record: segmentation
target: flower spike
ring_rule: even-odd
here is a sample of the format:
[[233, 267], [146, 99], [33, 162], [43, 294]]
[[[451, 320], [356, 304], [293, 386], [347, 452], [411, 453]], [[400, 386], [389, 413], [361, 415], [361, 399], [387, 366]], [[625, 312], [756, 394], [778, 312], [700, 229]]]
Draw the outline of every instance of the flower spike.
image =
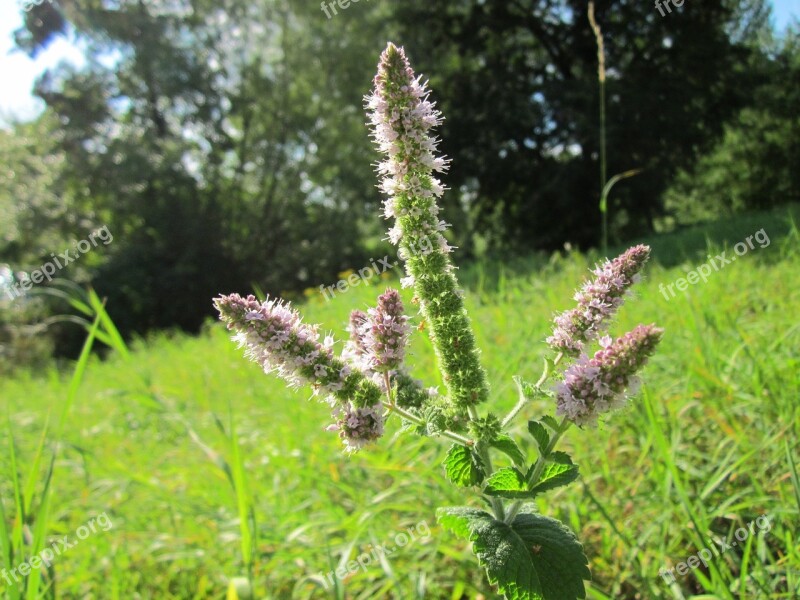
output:
[[381, 401], [381, 390], [360, 371], [333, 356], [333, 339], [329, 337], [321, 344], [317, 328], [303, 324], [299, 314], [288, 304], [275, 299], [261, 303], [252, 295], [244, 298], [237, 294], [215, 298], [215, 305], [228, 328], [236, 332], [234, 339], [246, 348], [246, 356], [260, 365], [267, 373], [274, 372], [294, 387], [306, 384], [313, 386], [315, 395], [324, 394], [329, 403], [347, 411], [370, 409], [379, 413]]
[[399, 255], [405, 262], [407, 276], [402, 281], [403, 286], [413, 286], [421, 311], [429, 326], [428, 330], [442, 371], [449, 398], [458, 410], [462, 411], [488, 399], [488, 385], [485, 372], [479, 361], [479, 353], [449, 256], [452, 249], [441, 233], [447, 226], [438, 218], [439, 208], [435, 200], [444, 193], [444, 186], [432, 173], [446, 171], [447, 159], [436, 155], [438, 140], [430, 134], [430, 130], [441, 123], [441, 116], [428, 99], [426, 87], [413, 72], [402, 48], [389, 44], [381, 57], [372, 94], [366, 98], [376, 144], [386, 158], [378, 167], [378, 172], [384, 177], [381, 188], [388, 197], [384, 203], [384, 215], [396, 220], [389, 234], [390, 240], [399, 245]]
[[409, 331], [407, 323], [408, 317], [404, 315], [404, 307], [397, 290], [390, 288], [378, 298], [378, 304], [376, 308], [369, 310], [367, 320], [362, 326], [362, 339], [371, 370], [382, 373], [399, 369], [403, 363]]
[[555, 326], [552, 336], [546, 340], [553, 349], [576, 358], [582, 351], [585, 343], [596, 339], [607, 327], [609, 321], [622, 304], [631, 286], [638, 281], [640, 271], [650, 256], [650, 248], [645, 245], [638, 245], [631, 248], [613, 260], [597, 266], [593, 271], [595, 279], [586, 282], [575, 295], [578, 306], [559, 315], [554, 320]]
[[601, 414], [623, 406], [627, 395], [632, 395], [638, 388], [639, 380], [635, 375], [646, 363], [663, 336], [663, 330], [653, 325], [640, 325], [632, 331], [612, 342], [606, 335], [601, 341], [601, 349], [590, 359], [584, 354], [565, 371], [564, 382], [556, 384], [555, 388], [557, 399], [557, 414], [564, 416], [576, 424], [594, 426]]

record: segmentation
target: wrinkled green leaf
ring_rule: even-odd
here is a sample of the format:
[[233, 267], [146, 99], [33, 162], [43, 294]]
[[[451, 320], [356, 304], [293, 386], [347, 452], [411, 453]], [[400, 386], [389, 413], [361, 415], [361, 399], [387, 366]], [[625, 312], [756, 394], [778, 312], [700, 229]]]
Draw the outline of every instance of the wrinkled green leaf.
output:
[[463, 539], [473, 542], [473, 549], [481, 565], [485, 567], [489, 579], [508, 600], [573, 600], [586, 598], [583, 580], [590, 579], [587, 559], [580, 544], [572, 532], [557, 520], [534, 514], [519, 514], [511, 525], [495, 519], [486, 512], [466, 507], [440, 508], [436, 514], [441, 525]]
[[486, 484], [483, 492], [487, 495], [513, 499], [530, 498], [534, 496], [533, 492], [529, 491], [525, 477], [517, 468], [507, 467], [498, 470], [492, 474]]
[[550, 442], [550, 436], [545, 426], [534, 420], [528, 421], [528, 431], [536, 441], [539, 453], [543, 456], [546, 454], [547, 448]]
[[542, 417], [541, 422], [542, 422], [549, 427], [555, 432], [560, 431], [561, 425], [559, 421], [555, 418], [549, 415], [545, 415], [547, 416]]
[[483, 466], [478, 457], [474, 453], [464, 446], [455, 443], [449, 450], [444, 462], [443, 463], [448, 479], [457, 485], [463, 487], [467, 487], [480, 484], [483, 480], [485, 476]]
[[544, 468], [537, 484], [531, 490], [534, 495], [538, 494], [563, 486], [567, 485], [572, 482], [578, 477], [579, 469], [567, 454], [562, 452], [554, 452], [548, 457], [548, 461]]

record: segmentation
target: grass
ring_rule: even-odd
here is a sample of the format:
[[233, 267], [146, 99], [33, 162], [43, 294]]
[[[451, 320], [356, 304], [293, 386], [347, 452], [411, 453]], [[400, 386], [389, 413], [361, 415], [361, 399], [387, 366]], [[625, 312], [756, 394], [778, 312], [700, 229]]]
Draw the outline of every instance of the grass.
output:
[[[400, 433], [395, 421], [380, 444], [351, 458], [343, 456], [336, 436], [323, 430], [330, 420], [324, 405], [307, 401], [308, 389], [294, 393], [247, 361], [216, 323], [199, 338], [164, 333], [101, 361], [90, 359], [60, 435], [51, 435], [42, 450], [38, 450], [47, 419], [61, 414], [70, 388], [70, 375], [56, 372], [25, 374], [0, 382], [0, 393], [9, 417], [9, 443], [2, 444], [0, 489], [7, 532], [0, 527], [0, 565], [11, 566], [9, 537], [17, 546], [43, 544], [42, 535], [75, 537], [76, 530], [100, 513], [107, 513], [114, 527], [87, 537], [53, 562], [54, 586], [39, 591], [60, 598], [224, 598], [231, 578], [251, 578], [255, 598], [496, 598], [467, 547], [435, 524], [437, 506], [465, 503], [463, 494], [446, 483], [440, 465], [448, 444]], [[655, 240], [656, 258], [613, 330], [619, 334], [640, 322], [657, 322], [668, 330], [660, 351], [646, 370], [642, 394], [597, 430], [570, 430], [563, 443], [581, 466], [582, 480], [540, 502], [540, 509], [568, 523], [584, 542], [594, 576], [588, 598], [797, 598], [800, 593], [800, 516], [798, 374], [800, 370], [800, 238], [782, 215], [755, 215], [745, 222]], [[501, 416], [516, 403], [515, 374], [535, 381], [540, 371], [552, 312], [570, 307], [572, 292], [595, 259], [575, 254], [512, 272], [493, 267], [467, 270], [468, 302], [493, 386], [490, 410]], [[658, 291], [704, 261], [692, 244], [708, 238], [729, 247], [764, 226], [770, 235], [770, 247], [754, 250], [671, 300]], [[370, 306], [382, 287], [361, 285], [329, 302], [314, 296], [301, 308], [308, 322], [321, 322], [341, 339], [350, 309]], [[669, 584], [658, 573], [713, 545], [711, 537], [736, 541], [735, 532], [764, 514], [770, 518], [770, 531], [755, 529], [741, 543]], [[363, 569], [347, 563], [411, 528], [417, 539]], [[413, 374], [436, 386], [431, 347], [422, 333], [414, 336]], [[15, 515], [20, 488], [37, 500], [22, 517]], [[326, 590], [321, 581], [337, 567], [354, 572]], [[30, 468], [51, 461], [56, 475], [47, 491], [46, 469]], [[525, 418], [553, 411], [545, 404], [525, 408]], [[44, 524], [35, 516], [48, 508]]]

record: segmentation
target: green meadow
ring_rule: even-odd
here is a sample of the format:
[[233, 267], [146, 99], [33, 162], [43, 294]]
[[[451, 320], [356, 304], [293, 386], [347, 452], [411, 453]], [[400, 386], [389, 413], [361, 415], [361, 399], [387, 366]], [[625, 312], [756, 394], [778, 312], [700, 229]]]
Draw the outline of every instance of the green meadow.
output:
[[[12, 523], [0, 536], [14, 560], [0, 566], [8, 570], [65, 535], [74, 543], [42, 570], [38, 591], [47, 597], [100, 599], [317, 598], [475, 599], [496, 597], [466, 545], [436, 525], [436, 507], [481, 502], [473, 490], [459, 491], [446, 481], [441, 464], [449, 444], [441, 438], [421, 438], [403, 430], [394, 416], [381, 442], [352, 456], [343, 455], [337, 435], [325, 430], [331, 421], [327, 406], [311, 399], [310, 389], [291, 390], [247, 361], [221, 325], [210, 322], [200, 337], [164, 333], [123, 347], [117, 340], [102, 359], [85, 353], [81, 362], [59, 371], [24, 373], [0, 383], [6, 438], [0, 446], [3, 523]], [[654, 257], [611, 330], [618, 336], [639, 323], [656, 322], [667, 330], [659, 351], [645, 370], [640, 395], [594, 430], [570, 429], [563, 443], [581, 468], [581, 479], [538, 502], [541, 510], [567, 523], [584, 543], [593, 576], [587, 596], [594, 599], [788, 599], [800, 597], [800, 409], [800, 242], [796, 210], [760, 214], [652, 239]], [[538, 380], [554, 312], [571, 307], [573, 292], [599, 257], [572, 253], [505, 264], [472, 265], [459, 271], [492, 387], [492, 403], [482, 408], [502, 416], [518, 401], [513, 376]], [[351, 288], [329, 302], [312, 290], [300, 307], [306, 321], [333, 333], [341, 346], [350, 309], [368, 307], [395, 275]], [[769, 246], [756, 248], [670, 299], [660, 289], [761, 229], [769, 234]], [[418, 316], [409, 363], [414, 376], [436, 386], [434, 356]], [[79, 528], [101, 515], [114, 525], [78, 538]], [[11, 599], [33, 597], [0, 575], [0, 588]], [[705, 549], [713, 558], [662, 577]], [[523, 409], [529, 419], [555, 410], [545, 402]], [[382, 556], [375, 548], [392, 547]]]

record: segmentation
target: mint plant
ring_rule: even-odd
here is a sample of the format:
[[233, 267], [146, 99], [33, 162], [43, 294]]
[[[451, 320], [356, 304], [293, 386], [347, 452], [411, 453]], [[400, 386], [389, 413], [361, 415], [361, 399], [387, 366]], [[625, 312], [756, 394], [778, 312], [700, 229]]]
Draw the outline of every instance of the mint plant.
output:
[[[445, 474], [454, 485], [474, 491], [485, 508], [469, 506], [439, 508], [437, 516], [442, 526], [470, 543], [489, 580], [506, 598], [516, 600], [585, 598], [584, 581], [590, 578], [587, 558], [576, 536], [560, 521], [538, 513], [533, 499], [577, 480], [578, 466], [555, 446], [571, 425], [593, 428], [604, 414], [623, 405], [638, 387], [637, 374], [653, 353], [664, 332], [653, 325], [642, 325], [615, 339], [606, 334], [610, 322], [639, 277], [650, 253], [646, 246], [635, 246], [615, 259], [599, 265], [575, 295], [577, 306], [555, 317], [553, 334], [546, 340], [552, 350], [540, 379], [534, 384], [518, 378], [519, 402], [505, 418], [478, 410], [489, 401], [490, 388], [454, 270], [437, 200], [446, 190], [434, 174], [446, 171], [449, 162], [436, 154], [438, 141], [430, 132], [442, 119], [428, 98], [427, 86], [414, 74], [402, 49], [389, 44], [381, 57], [373, 91], [366, 99], [376, 145], [385, 158], [378, 166], [385, 195], [384, 216], [394, 221], [388, 235], [404, 262], [407, 275], [401, 285], [413, 288], [415, 302], [425, 322], [446, 390], [442, 395], [413, 377], [404, 361], [410, 330], [399, 291], [389, 288], [368, 312], [352, 311], [348, 339], [338, 357], [332, 336], [320, 341], [319, 327], [304, 324], [298, 312], [280, 299], [259, 300], [234, 294], [214, 300], [221, 317], [251, 359], [285, 379], [291, 386], [308, 385], [331, 407], [334, 423], [327, 429], [338, 432], [348, 453], [357, 451], [381, 438], [386, 419], [396, 414], [405, 427], [422, 436], [445, 438], [452, 443], [444, 461]], [[528, 421], [525, 434], [531, 436], [537, 456], [532, 462], [511, 434], [517, 431], [512, 426], [528, 402], [552, 397], [555, 414]], [[494, 469], [492, 459], [504, 454], [513, 466]]]

